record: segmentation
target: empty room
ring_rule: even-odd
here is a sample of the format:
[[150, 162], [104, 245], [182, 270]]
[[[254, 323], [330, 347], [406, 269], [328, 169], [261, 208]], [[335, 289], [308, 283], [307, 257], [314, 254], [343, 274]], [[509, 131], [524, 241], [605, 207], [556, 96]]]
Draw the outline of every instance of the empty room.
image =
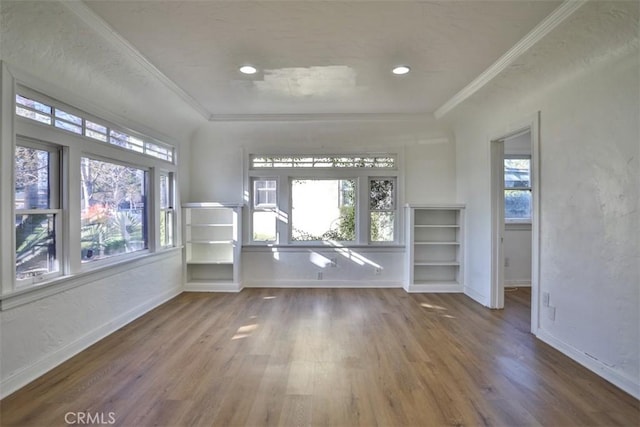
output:
[[0, 0], [0, 426], [116, 425], [121, 426], [640, 426], [640, 5], [637, 1], [447, 0], [424, 1]]

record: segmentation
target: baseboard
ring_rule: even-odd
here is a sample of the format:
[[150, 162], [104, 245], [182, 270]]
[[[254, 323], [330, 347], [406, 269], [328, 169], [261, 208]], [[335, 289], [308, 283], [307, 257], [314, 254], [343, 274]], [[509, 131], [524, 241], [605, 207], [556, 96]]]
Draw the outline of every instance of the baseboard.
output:
[[243, 287], [252, 288], [402, 288], [402, 283], [394, 281], [378, 281], [356, 280], [351, 281], [345, 280], [266, 280], [264, 281], [245, 282]]
[[100, 340], [155, 308], [178, 295], [182, 292], [182, 288], [173, 289], [155, 297], [136, 307], [122, 314], [105, 324], [93, 330], [76, 340], [53, 352], [31, 365], [17, 372], [5, 379], [0, 384], [0, 399], [4, 398], [31, 382]]
[[531, 279], [522, 279], [518, 280], [505, 280], [504, 285], [506, 287], [531, 287]]
[[405, 291], [409, 293], [463, 293], [463, 288], [461, 285], [451, 284], [411, 284], [404, 287]]
[[228, 282], [187, 282], [184, 288], [184, 292], [240, 292], [243, 288], [242, 284], [238, 283]]
[[568, 344], [558, 339], [541, 329], [539, 329], [536, 335], [539, 339], [574, 360], [580, 364], [631, 395], [637, 399], [640, 399], [640, 383], [636, 382], [631, 378], [615, 370], [598, 360]]
[[486, 307], [490, 307], [490, 303], [489, 299], [472, 288], [468, 287], [465, 286], [463, 292], [464, 290], [464, 294], [480, 304]]

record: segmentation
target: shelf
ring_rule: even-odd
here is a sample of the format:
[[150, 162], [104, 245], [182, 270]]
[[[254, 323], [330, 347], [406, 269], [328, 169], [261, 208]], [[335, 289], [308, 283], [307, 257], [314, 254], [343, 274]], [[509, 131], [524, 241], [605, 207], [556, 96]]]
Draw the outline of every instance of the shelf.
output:
[[214, 261], [212, 260], [188, 260], [187, 259], [186, 264], [195, 265], [233, 265], [233, 261], [231, 260]]
[[464, 223], [463, 219], [464, 211], [462, 207], [456, 206], [435, 206], [408, 206], [407, 211], [407, 233], [409, 244], [407, 249], [405, 290], [412, 292], [459, 292], [463, 283], [463, 229]]
[[186, 224], [187, 227], [233, 227], [233, 224], [228, 224], [204, 223], [199, 223], [197, 224]]
[[427, 261], [414, 261], [414, 265], [417, 266], [424, 266], [437, 267], [442, 266], [446, 267], [448, 266], [452, 266], [456, 267], [460, 265], [460, 263], [456, 261], [449, 262]]
[[241, 226], [241, 205], [230, 205], [218, 203], [191, 203], [184, 206], [185, 230], [186, 285], [185, 289], [189, 291], [212, 291], [235, 292], [240, 289]]
[[417, 241], [413, 243], [416, 245], [460, 245], [460, 243], [458, 242], [445, 242], [427, 241]]
[[235, 242], [232, 240], [191, 240], [186, 242], [188, 244], [232, 244]]

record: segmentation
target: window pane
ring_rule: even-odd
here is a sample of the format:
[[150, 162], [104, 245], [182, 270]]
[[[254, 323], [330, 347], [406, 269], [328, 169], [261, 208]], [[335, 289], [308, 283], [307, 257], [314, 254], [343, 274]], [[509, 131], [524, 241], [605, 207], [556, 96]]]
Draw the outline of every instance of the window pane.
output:
[[160, 208], [163, 209], [169, 207], [169, 177], [166, 175], [160, 175]]
[[48, 115], [52, 115], [52, 108], [47, 105], [31, 99], [24, 97], [20, 95], [16, 95], [16, 103], [30, 108], [39, 111]]
[[167, 211], [162, 211], [160, 217], [160, 245], [163, 247], [173, 246], [173, 211], [169, 210]]
[[504, 184], [505, 188], [524, 187], [531, 187], [530, 176], [530, 159], [504, 159], [504, 165], [505, 171]]
[[85, 134], [86, 136], [100, 141], [105, 142], [107, 141], [107, 137], [106, 134], [99, 133], [89, 129], [85, 129]]
[[371, 230], [370, 231], [371, 241], [376, 242], [390, 242], [394, 241], [394, 222], [395, 216], [393, 212], [371, 212], [370, 223]]
[[87, 120], [85, 123], [86, 128], [94, 131], [99, 133], [106, 134], [107, 130], [106, 126], [101, 125]]
[[82, 120], [81, 118], [77, 116], [63, 111], [58, 109], [55, 109], [55, 113], [56, 117], [64, 120], [71, 123], [81, 126], [82, 124]]
[[51, 125], [51, 117], [43, 114], [38, 113], [34, 111], [19, 107], [16, 107], [16, 115], [27, 118], [46, 124]]
[[[355, 198], [355, 190], [356, 186], [354, 180], [332, 180], [309, 179], [305, 180], [293, 180], [291, 186], [292, 210], [292, 240], [297, 241], [322, 241], [327, 240], [350, 241], [355, 240], [355, 207], [351, 205], [341, 205], [341, 199], [348, 198]], [[351, 188], [352, 194], [345, 194], [345, 188]], [[344, 184], [344, 181], [349, 181], [351, 184]]]
[[71, 132], [78, 134], [82, 134], [82, 130], [81, 126], [78, 126], [74, 124], [61, 120], [55, 120], [55, 127]]
[[46, 209], [51, 208], [50, 203], [49, 169], [50, 163], [50, 153], [45, 150], [17, 146], [15, 153], [15, 204], [16, 209]]
[[16, 279], [23, 279], [34, 277], [53, 272], [58, 271], [58, 264], [56, 256], [56, 247], [55, 214], [30, 214], [28, 215], [16, 215]]
[[277, 180], [254, 180], [254, 191], [253, 195], [254, 199], [254, 207], [259, 208], [264, 208], [275, 207], [277, 204]]
[[531, 190], [505, 190], [505, 219], [531, 219]]
[[276, 241], [276, 216], [275, 212], [267, 211], [268, 212], [261, 211], [253, 212], [253, 241]]
[[147, 173], [143, 170], [82, 157], [81, 166], [81, 201], [82, 205], [81, 218], [81, 242], [83, 263], [112, 256], [145, 249], [147, 244], [146, 185]]
[[394, 184], [394, 180], [386, 179], [375, 179], [370, 181], [370, 210], [391, 210], [395, 209]]

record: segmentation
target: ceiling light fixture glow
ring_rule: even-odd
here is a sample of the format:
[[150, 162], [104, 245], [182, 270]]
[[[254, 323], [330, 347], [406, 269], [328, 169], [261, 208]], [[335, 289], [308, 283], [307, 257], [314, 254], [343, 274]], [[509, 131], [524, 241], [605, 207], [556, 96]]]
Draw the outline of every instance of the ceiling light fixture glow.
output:
[[401, 65], [394, 68], [393, 67], [392, 73], [396, 75], [404, 75], [410, 72], [410, 67], [405, 65]]
[[249, 75], [254, 74], [257, 72], [257, 68], [253, 66], [249, 65], [244, 65], [239, 68], [239, 70], [241, 73]]

